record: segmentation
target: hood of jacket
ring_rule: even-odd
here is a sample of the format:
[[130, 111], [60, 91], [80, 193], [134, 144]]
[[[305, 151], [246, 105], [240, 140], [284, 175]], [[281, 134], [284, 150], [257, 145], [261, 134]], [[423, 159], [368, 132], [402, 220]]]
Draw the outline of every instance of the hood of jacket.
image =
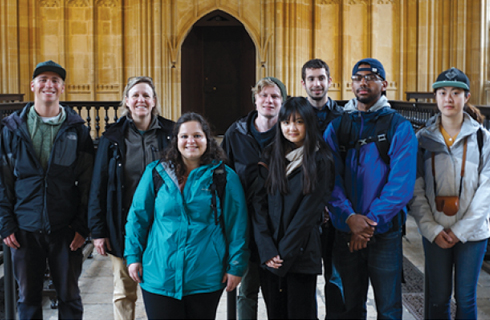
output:
[[[391, 108], [391, 105], [390, 105], [386, 96], [382, 95], [374, 105], [368, 110], [365, 112], [374, 112], [384, 107], [389, 108]], [[344, 111], [349, 113], [353, 112], [358, 111], [358, 102], [357, 98], [354, 98], [349, 101], [344, 107]]]

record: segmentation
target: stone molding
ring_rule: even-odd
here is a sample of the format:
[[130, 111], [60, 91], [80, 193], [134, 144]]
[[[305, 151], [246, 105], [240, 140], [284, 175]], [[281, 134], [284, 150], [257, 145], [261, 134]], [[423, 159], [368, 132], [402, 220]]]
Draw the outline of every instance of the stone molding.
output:
[[60, 7], [60, 0], [41, 0], [40, 2], [40, 6], [43, 7]]
[[70, 0], [67, 2], [67, 6], [70, 7], [89, 7], [89, 3], [88, 0]]
[[119, 4], [117, 0], [97, 0], [96, 2], [96, 6], [101, 7], [115, 7]]

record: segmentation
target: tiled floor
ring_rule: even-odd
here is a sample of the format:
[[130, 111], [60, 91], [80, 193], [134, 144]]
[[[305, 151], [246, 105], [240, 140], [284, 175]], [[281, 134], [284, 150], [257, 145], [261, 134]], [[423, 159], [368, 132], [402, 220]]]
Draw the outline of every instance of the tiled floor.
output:
[[[94, 258], [86, 261], [84, 265], [84, 270], [80, 280], [80, 285], [84, 307], [85, 308], [84, 315], [85, 319], [113, 319], [112, 294], [112, 277], [110, 260], [106, 257], [99, 256], [94, 252]], [[407, 235], [404, 241], [404, 254], [419, 270], [423, 271], [424, 265], [424, 260], [420, 236], [417, 231], [413, 219], [409, 218], [407, 222]], [[490, 275], [482, 271], [480, 278], [478, 289], [478, 297], [479, 319], [490, 319]], [[319, 319], [323, 319], [325, 315], [323, 287], [323, 277], [319, 277], [317, 294], [319, 310], [318, 315]], [[376, 319], [376, 312], [372, 290], [369, 291], [368, 298], [368, 319]], [[50, 309], [50, 304], [48, 299], [44, 305], [44, 319], [48, 319], [53, 320], [57, 319], [57, 311]], [[217, 315], [217, 319], [226, 319], [226, 294], [224, 294], [220, 302]], [[139, 293], [139, 299], [137, 303], [136, 319], [146, 319], [143, 302]], [[266, 315], [265, 306], [262, 297], [259, 297], [259, 319], [266, 319]], [[403, 319], [415, 319], [404, 306]]]

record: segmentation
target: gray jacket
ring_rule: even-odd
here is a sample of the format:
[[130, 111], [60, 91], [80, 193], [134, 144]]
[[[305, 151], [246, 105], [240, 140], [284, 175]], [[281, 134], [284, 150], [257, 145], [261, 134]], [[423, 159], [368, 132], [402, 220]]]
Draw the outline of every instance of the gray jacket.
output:
[[[426, 127], [420, 130], [417, 134], [419, 144], [417, 176], [411, 208], [411, 213], [414, 217], [423, 236], [432, 242], [442, 230], [450, 228], [461, 242], [482, 240], [490, 236], [489, 218], [490, 202], [488, 198], [490, 191], [490, 133], [483, 128], [483, 148], [480, 156], [476, 134], [481, 125], [465, 113], [463, 125], [453, 145], [448, 148], [440, 131], [440, 114], [436, 115], [429, 120]], [[464, 176], [459, 209], [458, 213], [453, 216], [447, 216], [442, 212], [436, 211], [435, 200], [435, 195], [444, 196], [457, 196], [459, 192], [460, 180], [464, 141], [464, 137], [468, 137], [468, 143]], [[437, 191], [434, 195], [434, 188], [431, 161], [431, 152], [435, 152], [436, 185]]]

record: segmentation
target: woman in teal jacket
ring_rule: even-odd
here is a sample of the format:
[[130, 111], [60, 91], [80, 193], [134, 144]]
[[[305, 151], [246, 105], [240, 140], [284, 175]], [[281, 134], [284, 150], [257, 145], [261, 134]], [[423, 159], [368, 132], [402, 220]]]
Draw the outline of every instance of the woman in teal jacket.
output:
[[[173, 137], [164, 157], [163, 161], [150, 164], [143, 175], [135, 193], [126, 226], [125, 255], [129, 269], [130, 276], [141, 285], [147, 315], [149, 319], [196, 318], [215, 318], [217, 306], [223, 290], [231, 291], [238, 285], [246, 268], [248, 259], [247, 219], [246, 202], [239, 178], [231, 169], [221, 164], [225, 158], [224, 153], [211, 136], [209, 126], [199, 114], [187, 113], [180, 118], [175, 127]], [[216, 196], [216, 211], [213, 209], [211, 187], [213, 183], [213, 171], [218, 168], [224, 168], [226, 173], [226, 185], [223, 197]]]

